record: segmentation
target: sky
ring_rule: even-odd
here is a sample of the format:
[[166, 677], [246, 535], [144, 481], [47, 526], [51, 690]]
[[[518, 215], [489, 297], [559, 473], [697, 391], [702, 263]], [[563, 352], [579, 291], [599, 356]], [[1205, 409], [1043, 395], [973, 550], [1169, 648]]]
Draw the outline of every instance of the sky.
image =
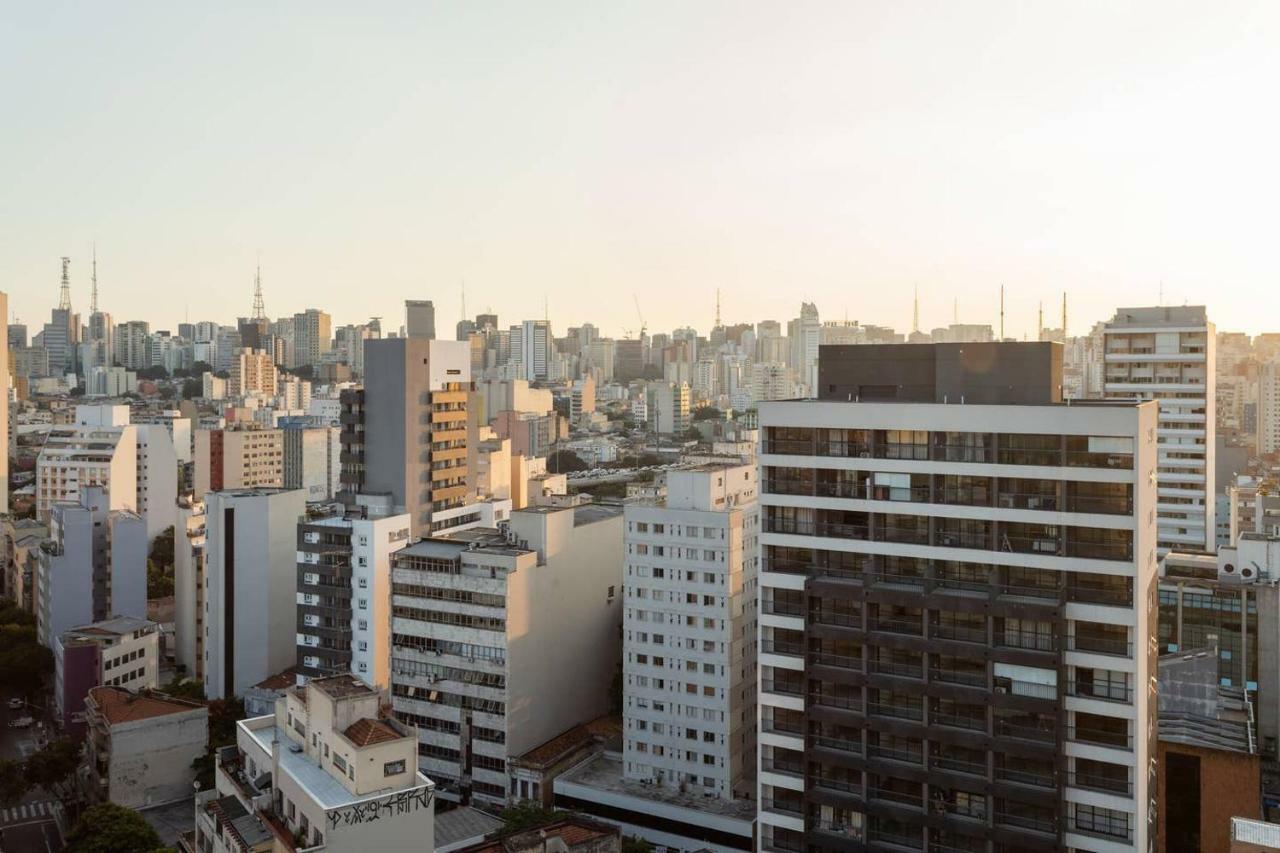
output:
[[909, 330], [916, 287], [923, 329], [959, 321], [998, 324], [1000, 285], [1006, 288], [1006, 334], [1034, 337], [1039, 303], [1056, 326], [1064, 290], [1075, 334], [1127, 305], [1205, 303], [1220, 330], [1273, 331], [1279, 270], [1276, 201], [1280, 196], [1280, 2], [1103, 2], [552, 2], [532, 3], [8, 3], [0, 12], [0, 285], [10, 296], [10, 314], [37, 328], [57, 302], [60, 255], [72, 256], [72, 303], [87, 315], [91, 248], [97, 246], [101, 306], [117, 320], [146, 319], [156, 328], [250, 313], [255, 265], [260, 257], [267, 312], [274, 317], [321, 306], [341, 325], [381, 315], [386, 329], [403, 323], [403, 299], [434, 299], [442, 337], [461, 315], [494, 309], [503, 325], [549, 313], [556, 331], [591, 320], [607, 333], [712, 326], [718, 289], [725, 323], [796, 317], [801, 299], [816, 302], [823, 320], [856, 320]]

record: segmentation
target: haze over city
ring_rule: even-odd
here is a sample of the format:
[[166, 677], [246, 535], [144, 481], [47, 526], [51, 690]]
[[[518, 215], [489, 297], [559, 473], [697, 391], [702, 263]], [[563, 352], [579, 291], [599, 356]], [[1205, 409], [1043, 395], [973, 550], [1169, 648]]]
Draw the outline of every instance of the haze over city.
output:
[[321, 305], [343, 323], [397, 314], [403, 298], [433, 298], [444, 328], [457, 321], [464, 281], [471, 313], [491, 306], [509, 317], [549, 315], [559, 328], [591, 320], [613, 335], [639, 326], [630, 294], [637, 294], [651, 328], [710, 324], [718, 287], [728, 321], [789, 316], [802, 296], [831, 318], [909, 328], [912, 287], [921, 289], [921, 326], [997, 322], [999, 285], [1007, 286], [1007, 334], [1035, 338], [1037, 304], [1052, 312], [1066, 290], [1080, 324], [1106, 317], [1120, 303], [1169, 303], [1211, 304], [1219, 328], [1264, 331], [1256, 306], [1277, 284], [1271, 202], [1280, 192], [1277, 113], [1268, 107], [1280, 78], [1280, 7], [1275, 4], [806, 3], [381, 5], [374, 11], [333, 4], [230, 10], [150, 4], [38, 4], [8, 8], [0, 55], [10, 129], [0, 140], [8, 175], [0, 203], [0, 279], [10, 294], [10, 316], [35, 323], [57, 295], [59, 255], [72, 255], [73, 304], [87, 308], [89, 256], [97, 241], [103, 297], [117, 317], [145, 318], [157, 327], [247, 314], [259, 255], [271, 317]]

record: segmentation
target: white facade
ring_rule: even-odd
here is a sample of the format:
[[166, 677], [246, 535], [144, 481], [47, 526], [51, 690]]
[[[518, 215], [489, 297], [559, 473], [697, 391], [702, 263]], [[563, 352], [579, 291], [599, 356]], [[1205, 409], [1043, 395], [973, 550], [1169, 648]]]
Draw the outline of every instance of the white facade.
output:
[[751, 791], [755, 765], [755, 681], [757, 537], [758, 530], [756, 466], [741, 465], [668, 472], [666, 501], [628, 504], [625, 509], [626, 572], [624, 610], [624, 763], [626, 777], [674, 789], [699, 791], [726, 800]]
[[127, 424], [127, 407], [119, 407], [125, 409], [125, 425], [53, 427], [37, 459], [36, 472], [37, 517], [46, 519], [52, 506], [59, 502], [78, 502], [83, 488], [99, 485], [106, 491], [110, 510], [137, 510], [137, 439], [134, 427]]
[[507, 758], [522, 754], [575, 725], [594, 719], [609, 710], [608, 692], [621, 651], [622, 515], [617, 509], [588, 506], [575, 509], [543, 507], [512, 512], [509, 524], [510, 541], [494, 530], [475, 530], [421, 541], [397, 553], [392, 559], [392, 699], [398, 720], [419, 729], [421, 769], [441, 786], [442, 796], [503, 804], [508, 798]]
[[166, 426], [155, 424], [139, 424], [133, 426], [137, 439], [137, 466], [136, 471], [137, 495], [136, 504], [138, 513], [146, 520], [148, 538], [153, 539], [175, 524], [177, 517], [177, 499], [179, 472], [179, 463], [173, 436]]
[[238, 491], [211, 492], [205, 497], [206, 523], [204, 613], [204, 694], [211, 699], [243, 694], [244, 690], [294, 664], [296, 636], [296, 523], [305, 511], [305, 495], [298, 490], [255, 489]]
[[[854, 788], [897, 804], [904, 822], [892, 830], [922, 848], [933, 815], [956, 814], [1078, 851], [1145, 850], [1153, 841], [1158, 805], [1151, 765], [1156, 756], [1156, 698], [1149, 686], [1156, 676], [1156, 405], [960, 405], [804, 401], [763, 403], [758, 413], [762, 430], [759, 823], [762, 849], [813, 832], [860, 840], [880, 826], [857, 806], [834, 808], [809, 793], [814, 787]], [[1060, 793], [1052, 805], [980, 793], [991, 788], [953, 785], [947, 772], [960, 768], [981, 784], [1011, 770]], [[845, 774], [827, 753], [881, 757], [879, 772]], [[1105, 770], [1113, 781], [1103, 790], [1087, 780]], [[1016, 739], [1020, 764], [1006, 762]], [[858, 721], [844, 724], [839, 708]]]
[[1160, 420], [1157, 430], [1160, 455], [1158, 471], [1161, 554], [1171, 549], [1214, 549], [1216, 541], [1215, 507], [1216, 377], [1216, 332], [1203, 307], [1120, 308], [1104, 330], [1105, 360], [1105, 397], [1151, 399], [1159, 402]]
[[1273, 454], [1280, 450], [1280, 363], [1272, 361], [1260, 365], [1258, 370], [1257, 451], [1260, 455]]
[[177, 509], [174, 544], [175, 605], [174, 626], [176, 663], [184, 668], [187, 677], [203, 681], [205, 558], [206, 526], [204, 503], [188, 501]]

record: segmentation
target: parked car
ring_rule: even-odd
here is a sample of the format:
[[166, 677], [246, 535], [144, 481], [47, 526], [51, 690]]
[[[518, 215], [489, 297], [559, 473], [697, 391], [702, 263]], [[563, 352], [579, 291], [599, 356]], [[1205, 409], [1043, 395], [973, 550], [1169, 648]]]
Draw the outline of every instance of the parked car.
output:
[[12, 719], [7, 725], [12, 728], [27, 728], [33, 725], [34, 719], [28, 716]]
[[14, 697], [8, 700], [7, 705], [10, 710], [20, 710], [26, 705], [23, 699]]

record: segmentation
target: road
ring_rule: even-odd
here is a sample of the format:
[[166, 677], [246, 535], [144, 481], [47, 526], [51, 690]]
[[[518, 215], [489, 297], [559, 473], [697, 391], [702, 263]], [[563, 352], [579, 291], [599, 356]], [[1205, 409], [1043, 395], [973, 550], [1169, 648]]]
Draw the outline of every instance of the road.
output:
[[[0, 809], [0, 853], [59, 853], [63, 848], [62, 830], [66, 825], [61, 806], [45, 792], [37, 790], [27, 793], [17, 805]], [[9, 720], [23, 716], [41, 716], [38, 712], [27, 710], [11, 710], [6, 706], [11, 694], [7, 691], [0, 691], [0, 757], [21, 761], [38, 749], [45, 730], [34, 726], [26, 729], [15, 729], [8, 726]]]

